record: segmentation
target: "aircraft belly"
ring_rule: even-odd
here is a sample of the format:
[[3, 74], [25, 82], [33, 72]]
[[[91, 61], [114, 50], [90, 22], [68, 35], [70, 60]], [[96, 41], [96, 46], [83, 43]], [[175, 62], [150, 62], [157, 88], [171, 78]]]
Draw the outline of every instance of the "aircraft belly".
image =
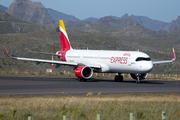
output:
[[124, 73], [125, 73], [129, 71], [129, 66], [127, 65], [117, 64], [113, 64], [115, 65], [110, 64], [109, 67], [111, 71], [111, 72]]

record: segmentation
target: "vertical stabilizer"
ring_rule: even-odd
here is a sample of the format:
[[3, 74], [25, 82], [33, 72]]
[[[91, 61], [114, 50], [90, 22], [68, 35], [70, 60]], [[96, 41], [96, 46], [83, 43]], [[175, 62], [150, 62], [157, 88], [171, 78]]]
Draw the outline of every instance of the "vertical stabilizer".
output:
[[72, 47], [71, 47], [69, 39], [65, 28], [63, 20], [59, 20], [59, 24], [60, 34], [61, 48], [62, 51], [72, 50]]

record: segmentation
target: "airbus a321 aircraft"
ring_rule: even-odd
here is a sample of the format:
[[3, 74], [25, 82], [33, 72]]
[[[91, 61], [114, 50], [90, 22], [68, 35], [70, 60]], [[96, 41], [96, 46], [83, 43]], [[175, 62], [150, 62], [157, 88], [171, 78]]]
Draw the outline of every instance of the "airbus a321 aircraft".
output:
[[71, 66], [75, 68], [75, 74], [79, 79], [81, 81], [85, 81], [93, 76], [93, 72], [102, 73], [119, 73], [114, 78], [115, 81], [123, 81], [123, 76], [120, 74], [124, 73], [128, 73], [130, 74], [132, 78], [136, 80], [136, 83], [140, 83], [140, 79], [141, 80], [145, 79], [148, 75], [148, 74], [153, 68], [153, 64], [169, 63], [173, 62], [176, 58], [175, 57], [174, 47], [173, 50], [173, 59], [171, 60], [159, 61], [152, 61], [148, 55], [142, 52], [136, 51], [123, 51], [91, 50], [76, 50], [71, 47], [70, 43], [64, 24], [63, 20], [59, 20], [60, 37], [61, 45], [61, 51], [56, 52], [56, 54], [40, 52], [35, 52], [38, 53], [56, 56], [62, 61], [47, 60], [39, 59], [26, 58], [18, 57], [13, 57], [9, 55], [7, 49], [6, 51], [5, 45], [3, 45], [7, 56], [8, 56], [14, 59], [20, 60], [33, 61], [39, 63], [47, 63], [56, 64], [56, 68], [57, 68], [61, 65], [67, 65]]

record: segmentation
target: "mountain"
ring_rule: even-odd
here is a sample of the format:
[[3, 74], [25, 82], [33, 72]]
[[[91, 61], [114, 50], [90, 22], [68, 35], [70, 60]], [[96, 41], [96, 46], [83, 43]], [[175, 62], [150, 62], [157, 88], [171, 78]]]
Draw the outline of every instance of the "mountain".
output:
[[95, 23], [98, 19], [93, 17], [90, 17], [83, 20], [84, 21], [90, 21], [91, 23]]
[[129, 18], [130, 17], [127, 13], [121, 17], [119, 18]]
[[114, 16], [110, 15], [112, 16], [108, 16], [114, 19], [119, 19], [119, 17]]
[[58, 22], [58, 20], [68, 21], [69, 20], [76, 21], [80, 21], [80, 20], [72, 15], [68, 15], [61, 12], [59, 12], [50, 8], [48, 8], [46, 9], [48, 13], [52, 18], [54, 21]]
[[24, 20], [38, 24], [45, 25], [50, 24], [54, 24], [54, 23], [53, 19], [49, 16], [44, 6], [39, 2], [33, 2], [30, 0], [14, 0], [13, 2], [6, 11], [8, 13], [16, 17], [20, 18]]
[[26, 22], [9, 14], [1, 10], [0, 11], [0, 29], [1, 27], [0, 31], [0, 34], [13, 33], [20, 33], [27, 32], [17, 24], [15, 23], [26, 23]]
[[165, 29], [168, 33], [169, 32], [173, 30], [180, 29], [180, 17], [179, 15], [177, 19], [172, 21]]
[[120, 18], [131, 18], [135, 20], [140, 24], [146, 28], [148, 29], [155, 30], [159, 30], [163, 29], [170, 24], [168, 23], [156, 20], [153, 20], [145, 16], [137, 16], [133, 15], [129, 16], [127, 13]]
[[0, 10], [4, 11], [8, 9], [8, 8], [2, 5], [0, 5]]
[[0, 19], [1, 23], [6, 22], [16, 22], [26, 23], [28, 22], [24, 21], [23, 20], [13, 16], [9, 14], [4, 11], [0, 10]]
[[84, 27], [89, 26], [90, 23], [91, 25], [90, 21], [79, 21], [77, 22], [69, 20], [65, 22], [66, 29], [67, 28], [71, 28]]
[[130, 18], [118, 19], [117, 20], [112, 18], [109, 16], [105, 17], [104, 17], [97, 20], [97, 23], [102, 23], [112, 27], [113, 28], [120, 29], [132, 26], [140, 26], [140, 24], [136, 21]]
[[54, 31], [54, 25], [49, 26], [45, 25], [47, 26], [35, 24], [34, 23], [25, 21], [19, 18], [13, 16], [5, 12], [0, 10], [0, 34], [4, 34], [11, 33], [11, 34], [16, 33], [25, 33], [37, 31], [42, 29], [45, 30], [51, 30], [53, 29]]

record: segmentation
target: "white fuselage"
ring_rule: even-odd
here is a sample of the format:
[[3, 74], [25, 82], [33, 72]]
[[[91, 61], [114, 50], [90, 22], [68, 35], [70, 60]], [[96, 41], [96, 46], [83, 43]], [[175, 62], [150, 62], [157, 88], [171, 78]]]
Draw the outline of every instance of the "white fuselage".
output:
[[[148, 55], [142, 52], [134, 51], [115, 51], [97, 50], [68, 50], [66, 53], [65, 57], [67, 62], [73, 62], [80, 63], [86, 65], [100, 65], [101, 67], [101, 72], [118, 73], [146, 73], [150, 72], [153, 68], [153, 64]], [[140, 58], [138, 61], [137, 62], [137, 58]], [[145, 59], [141, 59], [141, 58], [143, 58]]]

